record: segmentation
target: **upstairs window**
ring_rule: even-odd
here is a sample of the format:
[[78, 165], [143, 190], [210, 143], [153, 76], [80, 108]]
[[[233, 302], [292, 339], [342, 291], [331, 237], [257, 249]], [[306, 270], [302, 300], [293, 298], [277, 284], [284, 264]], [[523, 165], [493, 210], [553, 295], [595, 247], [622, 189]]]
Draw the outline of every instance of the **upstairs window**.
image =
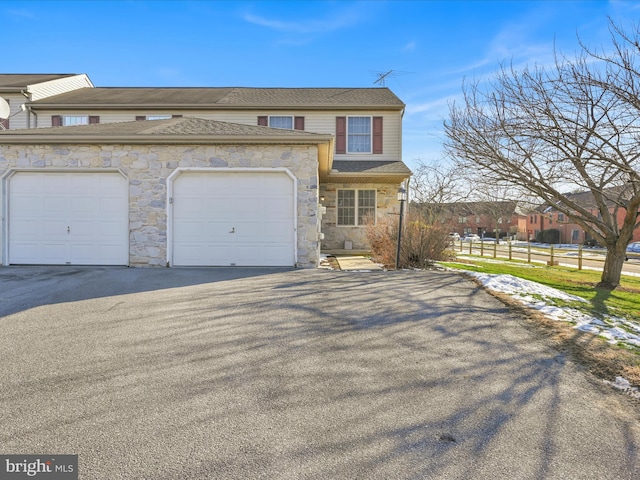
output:
[[269, 127], [275, 128], [288, 129], [293, 129], [293, 116], [269, 116]]
[[55, 127], [56, 126], [72, 126], [92, 124], [98, 124], [100, 118], [99, 116], [85, 115], [53, 115], [51, 118], [51, 125]]
[[383, 117], [358, 116], [340, 117], [336, 117], [336, 154], [383, 154]]
[[272, 128], [303, 130], [305, 129], [305, 117], [301, 116], [291, 116], [276, 115], [272, 116], [257, 116], [257, 125], [264, 126], [268, 126]]
[[63, 116], [63, 126], [85, 125], [89, 124], [89, 117], [87, 116]]
[[155, 115], [143, 115], [137, 116], [135, 117], [136, 121], [155, 120], [164, 120], [174, 118], [179, 118], [183, 116], [181, 115], [157, 114]]
[[347, 153], [371, 153], [371, 117], [348, 117], [347, 126]]

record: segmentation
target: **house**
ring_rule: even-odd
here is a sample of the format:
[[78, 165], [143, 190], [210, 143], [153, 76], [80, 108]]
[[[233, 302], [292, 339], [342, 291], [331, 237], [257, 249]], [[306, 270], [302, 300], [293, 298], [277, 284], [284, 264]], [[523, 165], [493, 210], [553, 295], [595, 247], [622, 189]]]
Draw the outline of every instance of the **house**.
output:
[[464, 202], [444, 203], [432, 205], [413, 205], [411, 207], [424, 210], [428, 209], [433, 217], [438, 219], [440, 223], [452, 233], [456, 233], [462, 236], [469, 234], [476, 234], [483, 237], [501, 238], [508, 235], [513, 236], [519, 235], [523, 226], [521, 220], [522, 216], [518, 211], [516, 203], [509, 201], [478, 201], [476, 202]]
[[[559, 233], [559, 243], [564, 244], [589, 244], [595, 242], [592, 236], [580, 225], [576, 223], [565, 213], [559, 211], [554, 205], [544, 204], [527, 215], [527, 224], [528, 240], [535, 241], [539, 233], [548, 230], [557, 230]], [[596, 217], [600, 217], [598, 209], [591, 192], [586, 191], [565, 194], [569, 199], [579, 205], [587, 209], [590, 213]], [[623, 224], [626, 211], [623, 207], [616, 209], [613, 202], [609, 202], [609, 212], [615, 215], [616, 221], [619, 226]], [[640, 229], [636, 229], [633, 234], [633, 241], [640, 241]]]
[[365, 223], [398, 212], [396, 192], [411, 173], [401, 159], [403, 103], [388, 88], [96, 88], [89, 84], [60, 93], [26, 100], [18, 130], [12, 117], [9, 131], [0, 132], [0, 187], [2, 264], [87, 264], [149, 266], [317, 266], [321, 250], [368, 250]]
[[21, 105], [26, 105], [31, 102], [77, 89], [94, 86], [86, 74], [0, 74], [0, 97], [6, 101], [10, 108], [10, 118], [0, 118], [0, 129], [19, 129], [31, 127], [30, 120], [36, 115], [21, 109]]

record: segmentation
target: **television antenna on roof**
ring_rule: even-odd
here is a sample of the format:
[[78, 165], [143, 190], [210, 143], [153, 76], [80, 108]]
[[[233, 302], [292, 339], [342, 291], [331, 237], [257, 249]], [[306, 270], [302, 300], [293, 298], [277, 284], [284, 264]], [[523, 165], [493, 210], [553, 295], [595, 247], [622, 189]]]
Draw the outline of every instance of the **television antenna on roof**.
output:
[[387, 79], [396, 77], [402, 75], [408, 74], [413, 72], [407, 72], [390, 69], [390, 70], [383, 72], [371, 72], [378, 77], [373, 83], [385, 87]]

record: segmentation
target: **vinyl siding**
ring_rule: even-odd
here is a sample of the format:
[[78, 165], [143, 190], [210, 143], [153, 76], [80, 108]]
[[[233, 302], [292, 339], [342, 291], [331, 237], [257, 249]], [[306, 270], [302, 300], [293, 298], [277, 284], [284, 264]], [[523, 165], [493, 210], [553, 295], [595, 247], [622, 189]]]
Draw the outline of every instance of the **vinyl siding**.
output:
[[[137, 116], [154, 115], [170, 115], [181, 114], [185, 116], [251, 125], [258, 125], [258, 117], [272, 114], [284, 116], [304, 116], [305, 131], [323, 134], [335, 135], [336, 121], [337, 116], [349, 116], [343, 111], [273, 111], [257, 110], [219, 111], [209, 112], [202, 110], [136, 110], [126, 111], [100, 110], [87, 111], [83, 110], [71, 111], [66, 112], [57, 110], [38, 110], [39, 127], [51, 127], [51, 115], [98, 115], [101, 123], [126, 122], [135, 121]], [[378, 116], [383, 117], [383, 154], [345, 154], [335, 155], [335, 160], [401, 160], [401, 128], [402, 118], [400, 112], [370, 110], [354, 112], [355, 116]]]
[[31, 95], [33, 101], [39, 100], [45, 98], [74, 90], [81, 88], [93, 87], [92, 83], [84, 73], [80, 75], [77, 75], [35, 84], [28, 87], [28, 91]]

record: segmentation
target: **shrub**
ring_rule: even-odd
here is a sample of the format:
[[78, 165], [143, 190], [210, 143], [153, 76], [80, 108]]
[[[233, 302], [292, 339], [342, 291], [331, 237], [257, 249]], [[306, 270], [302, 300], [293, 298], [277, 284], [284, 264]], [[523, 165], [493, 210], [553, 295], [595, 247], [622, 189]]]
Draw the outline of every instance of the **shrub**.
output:
[[[438, 225], [430, 225], [424, 222], [418, 214], [409, 213], [404, 217], [399, 267], [403, 268], [410, 267], [423, 268], [435, 261], [452, 259], [455, 255], [452, 249], [448, 230], [444, 229]], [[398, 235], [398, 218], [391, 218], [379, 221], [376, 225], [368, 224], [366, 232], [374, 260], [390, 268], [395, 267]]]
[[536, 242], [541, 243], [554, 244], [558, 244], [560, 241], [560, 231], [557, 229], [549, 229], [538, 232], [536, 236]]

